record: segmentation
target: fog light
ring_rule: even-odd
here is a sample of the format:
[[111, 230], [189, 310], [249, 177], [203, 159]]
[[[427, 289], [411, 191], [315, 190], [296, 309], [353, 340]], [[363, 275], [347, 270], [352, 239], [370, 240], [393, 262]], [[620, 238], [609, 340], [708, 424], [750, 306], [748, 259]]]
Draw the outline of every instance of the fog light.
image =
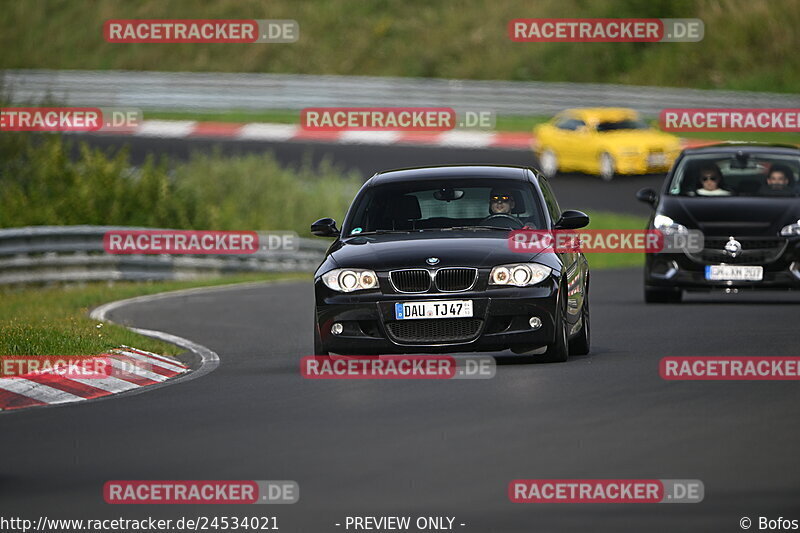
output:
[[531, 328], [535, 330], [540, 328], [542, 326], [542, 322], [540, 318], [534, 316], [529, 319], [529, 324]]
[[340, 323], [334, 323], [331, 328], [331, 333], [335, 335], [338, 335], [342, 333], [344, 328], [342, 324]]

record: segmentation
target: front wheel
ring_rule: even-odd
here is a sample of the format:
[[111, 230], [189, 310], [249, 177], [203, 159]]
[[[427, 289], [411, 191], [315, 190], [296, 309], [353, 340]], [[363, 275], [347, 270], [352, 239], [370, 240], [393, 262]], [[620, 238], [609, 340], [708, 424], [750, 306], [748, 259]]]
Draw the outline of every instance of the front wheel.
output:
[[314, 355], [325, 355], [325, 356], [329, 355], [329, 352], [325, 350], [324, 346], [322, 342], [321, 336], [318, 324], [315, 323], [314, 328]]
[[[549, 363], [562, 362], [567, 361], [569, 353], [568, 329], [568, 324], [566, 318], [565, 300], [559, 299], [556, 313], [555, 326], [555, 331], [556, 337], [553, 343], [548, 345], [545, 353], [537, 358], [537, 362]], [[561, 291], [563, 295], [563, 288]]]
[[604, 152], [599, 155], [599, 166], [600, 176], [603, 181], [611, 181], [614, 177], [616, 173], [616, 167], [614, 159], [610, 154]]
[[581, 328], [574, 338], [569, 340], [569, 355], [587, 355], [590, 351], [590, 313], [588, 293], [588, 281], [584, 291], [586, 291], [581, 314]]

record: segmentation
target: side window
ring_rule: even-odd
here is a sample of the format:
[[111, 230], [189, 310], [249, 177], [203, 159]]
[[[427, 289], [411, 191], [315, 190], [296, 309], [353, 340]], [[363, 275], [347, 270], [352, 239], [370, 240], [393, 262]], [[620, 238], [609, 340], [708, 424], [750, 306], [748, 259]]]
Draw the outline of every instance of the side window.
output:
[[560, 129], [565, 130], [574, 131], [586, 124], [581, 120], [566, 117], [561, 119], [556, 122], [556, 127]]
[[554, 195], [546, 179], [540, 176], [539, 181], [539, 185], [546, 203], [547, 209], [553, 222], [557, 221], [561, 215], [561, 211]]

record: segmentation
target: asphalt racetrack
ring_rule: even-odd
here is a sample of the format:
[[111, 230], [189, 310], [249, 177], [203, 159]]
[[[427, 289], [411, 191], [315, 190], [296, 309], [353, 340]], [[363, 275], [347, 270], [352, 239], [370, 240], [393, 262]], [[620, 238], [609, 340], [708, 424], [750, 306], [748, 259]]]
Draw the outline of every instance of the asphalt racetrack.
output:
[[[799, 356], [797, 317], [800, 294], [690, 296], [680, 305], [644, 305], [640, 269], [592, 272], [592, 354], [549, 365], [503, 364], [490, 380], [306, 380], [300, 376], [300, 358], [312, 353], [313, 292], [309, 282], [269, 284], [179, 296], [121, 307], [109, 315], [114, 321], [175, 334], [209, 347], [220, 355], [221, 365], [209, 375], [148, 392], [78, 405], [13, 412], [0, 415], [0, 515], [30, 518], [130, 518], [196, 516], [277, 516], [282, 532], [342, 532], [346, 515], [455, 516], [456, 532], [740, 531], [739, 518], [757, 516], [800, 518], [800, 391], [796, 382], [670, 382], [660, 379], [657, 366], [663, 356]], [[295, 480], [300, 485], [300, 501], [292, 506], [113, 506], [103, 502], [102, 489], [106, 480]], [[512, 504], [507, 497], [508, 482], [521, 478], [699, 479], [705, 484], [705, 500], [696, 504]], [[276, 146], [251, 148], [282, 150], [278, 156], [288, 164], [310, 148], [368, 174], [378, 168], [463, 161], [534, 164], [528, 152], [375, 147]], [[662, 177], [621, 178], [608, 184], [587, 176], [568, 176], [554, 180], [562, 207], [647, 213], [631, 196], [637, 188], [657, 184]], [[179, 156], [189, 142], [133, 139], [133, 154], [154, 148]], [[92, 142], [114, 142], [105, 136]]]
[[[642, 302], [639, 270], [595, 271], [592, 290], [593, 354], [550, 365], [500, 365], [493, 380], [400, 380], [396, 381], [306, 380], [299, 373], [299, 358], [312, 353], [312, 291], [309, 283], [295, 282], [188, 295], [124, 307], [112, 313], [112, 320], [179, 334], [209, 347], [221, 355], [220, 368], [198, 379], [137, 395], [78, 405], [10, 413], [0, 417], [3, 439], [0, 472], [0, 503], [4, 515], [90, 518], [236, 514], [279, 516], [281, 530], [312, 532], [339, 531], [346, 515], [455, 515], [459, 531], [737, 531], [741, 516], [790, 516], [798, 511], [800, 476], [798, 467], [800, 392], [794, 382], [666, 382], [658, 376], [658, 361], [665, 355], [798, 355], [796, 316], [798, 298], [749, 295], [692, 297], [682, 305], [647, 306]], [[118, 479], [292, 479], [300, 484], [300, 503], [278, 506], [109, 506], [102, 501], [103, 482]], [[511, 504], [506, 493], [509, 481], [519, 478], [602, 478], [701, 479], [705, 485], [705, 501], [697, 504]]]

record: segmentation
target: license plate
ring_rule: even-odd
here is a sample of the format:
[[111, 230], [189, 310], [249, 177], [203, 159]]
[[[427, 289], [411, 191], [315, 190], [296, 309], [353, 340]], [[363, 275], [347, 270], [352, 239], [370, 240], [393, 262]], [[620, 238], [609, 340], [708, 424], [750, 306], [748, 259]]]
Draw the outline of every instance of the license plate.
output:
[[666, 162], [666, 156], [663, 154], [651, 154], [648, 158], [648, 165], [653, 167], [658, 166], [665, 166]]
[[455, 301], [451, 300], [448, 301], [403, 302], [395, 304], [396, 320], [419, 319], [450, 318], [473, 317], [473, 308], [471, 300], [461, 300]]
[[763, 278], [763, 266], [747, 266], [725, 265], [707, 265], [705, 268], [705, 276], [707, 280], [738, 281], [761, 281]]

